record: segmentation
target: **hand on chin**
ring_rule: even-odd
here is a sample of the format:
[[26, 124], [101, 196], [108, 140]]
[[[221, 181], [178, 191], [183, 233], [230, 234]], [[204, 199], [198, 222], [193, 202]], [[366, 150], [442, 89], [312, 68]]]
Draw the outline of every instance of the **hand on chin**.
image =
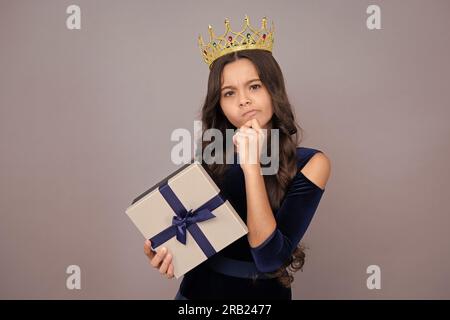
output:
[[233, 137], [233, 142], [239, 155], [240, 165], [244, 172], [244, 173], [256, 170], [259, 172], [260, 168], [260, 156], [262, 149], [263, 144], [265, 141], [265, 135], [261, 127], [259, 122], [256, 118], [252, 118], [242, 125], [237, 131]]

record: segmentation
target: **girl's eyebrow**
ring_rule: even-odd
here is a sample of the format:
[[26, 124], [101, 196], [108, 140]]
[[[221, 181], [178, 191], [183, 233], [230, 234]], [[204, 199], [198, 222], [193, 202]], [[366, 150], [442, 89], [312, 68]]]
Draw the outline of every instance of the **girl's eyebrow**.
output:
[[[260, 79], [259, 78], [255, 78], [255, 79], [250, 80], [245, 83], [245, 85], [246, 85], [252, 82], [256, 81], [260, 81]], [[235, 87], [228, 85], [229, 86], [225, 86], [221, 88], [221, 91], [225, 90], [223, 89], [231, 88], [235, 88]]]

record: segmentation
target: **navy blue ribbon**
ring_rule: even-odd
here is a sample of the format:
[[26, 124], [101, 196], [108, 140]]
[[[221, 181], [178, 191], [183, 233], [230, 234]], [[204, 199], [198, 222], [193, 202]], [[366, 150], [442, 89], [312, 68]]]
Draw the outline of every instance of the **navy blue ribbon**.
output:
[[207, 257], [210, 257], [216, 253], [216, 251], [196, 223], [212, 219], [216, 216], [211, 212], [224, 203], [225, 201], [220, 194], [215, 196], [195, 210], [187, 210], [167, 183], [167, 181], [158, 188], [161, 194], [172, 209], [174, 211], [175, 215], [172, 220], [172, 225], [168, 227], [150, 239], [153, 247], [157, 247], [175, 236], [179, 242], [186, 244], [186, 232], [189, 231], [192, 236]]

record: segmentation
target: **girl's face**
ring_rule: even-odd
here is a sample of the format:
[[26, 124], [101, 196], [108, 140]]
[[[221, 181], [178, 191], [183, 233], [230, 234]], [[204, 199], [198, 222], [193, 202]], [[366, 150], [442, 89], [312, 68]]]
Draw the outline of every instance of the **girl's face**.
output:
[[255, 117], [258, 120], [262, 128], [266, 128], [273, 115], [273, 109], [271, 96], [267, 89], [259, 79], [258, 73], [256, 68], [250, 59], [242, 58], [233, 62], [226, 64], [222, 72], [220, 104], [223, 112], [229, 121], [237, 128], [239, 128], [248, 121]]

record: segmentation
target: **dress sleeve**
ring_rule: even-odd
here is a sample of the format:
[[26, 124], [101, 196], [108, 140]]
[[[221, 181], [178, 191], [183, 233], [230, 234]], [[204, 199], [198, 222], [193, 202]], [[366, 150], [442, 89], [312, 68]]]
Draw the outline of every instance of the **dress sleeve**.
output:
[[277, 227], [271, 235], [262, 243], [256, 247], [250, 249], [257, 268], [261, 272], [272, 272], [276, 270], [288, 260], [304, 235], [311, 221], [325, 190], [320, 188], [299, 171], [293, 179], [284, 199], [275, 216]]

